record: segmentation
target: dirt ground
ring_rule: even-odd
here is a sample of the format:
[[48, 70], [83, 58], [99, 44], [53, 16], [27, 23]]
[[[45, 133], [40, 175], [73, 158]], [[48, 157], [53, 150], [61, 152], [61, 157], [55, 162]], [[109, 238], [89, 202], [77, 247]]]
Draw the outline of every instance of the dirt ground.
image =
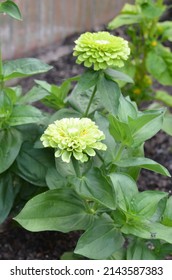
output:
[[[18, 227], [12, 222], [10, 220], [0, 227], [0, 259], [8, 260], [9, 259], [17, 260], [24, 259], [59, 259], [63, 252], [72, 250], [75, 246], [80, 233], [76, 232], [65, 234], [57, 232], [48, 232], [32, 233]], [[84, 67], [75, 64], [75, 58], [72, 56], [73, 40], [79, 36], [76, 34], [64, 41], [62, 47], [61, 45], [57, 52], [57, 47], [53, 45], [48, 49], [35, 54], [35, 57], [45, 58], [43, 60], [48, 60], [53, 57], [49, 64], [53, 66], [53, 69], [47, 73], [35, 76], [35, 79], [43, 79], [50, 83], [59, 84], [68, 77], [70, 77], [82, 73]], [[145, 143], [145, 156], [157, 161], [167, 167], [172, 175], [172, 138], [162, 132], [160, 132], [150, 140]], [[172, 189], [172, 179], [150, 172], [146, 170], [142, 170], [138, 184], [140, 190], [142, 191], [147, 189], [152, 190], [168, 191], [171, 195]], [[20, 83], [26, 91], [34, 85], [33, 78], [22, 79]]]

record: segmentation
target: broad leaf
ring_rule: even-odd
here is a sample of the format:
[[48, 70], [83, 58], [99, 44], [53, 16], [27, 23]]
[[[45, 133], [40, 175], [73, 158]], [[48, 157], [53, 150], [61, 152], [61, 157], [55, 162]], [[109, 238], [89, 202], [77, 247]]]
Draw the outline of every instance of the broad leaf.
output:
[[172, 197], [170, 197], [167, 201], [165, 210], [163, 215], [163, 219], [162, 223], [165, 225], [172, 227]]
[[121, 230], [116, 229], [113, 223], [113, 222], [110, 221], [104, 218], [99, 218], [98, 220], [94, 222], [92, 226], [81, 236], [77, 244], [76, 248], [74, 252], [77, 254], [80, 254], [87, 257], [91, 259], [102, 259], [102, 260], [106, 259], [112, 255], [115, 251], [117, 251], [122, 248], [124, 241], [124, 239], [120, 231]]
[[3, 72], [4, 80], [9, 80], [15, 78], [25, 77], [49, 71], [53, 67], [37, 59], [33, 58], [20, 58], [22, 59], [13, 60], [4, 62], [3, 67]]
[[155, 212], [158, 207], [159, 202], [164, 198], [168, 196], [168, 193], [164, 192], [156, 191], [145, 191], [135, 195], [131, 200], [130, 205], [131, 205], [130, 210], [131, 212], [136, 214], [137, 215], [142, 216], [145, 218], [150, 218]]
[[52, 166], [53, 167], [49, 167], [47, 172], [46, 175], [46, 182], [50, 190], [51, 189], [58, 189], [64, 187], [66, 184], [66, 179], [63, 177], [62, 176], [56, 169], [56, 168]]
[[108, 29], [112, 30], [125, 25], [130, 25], [138, 23], [141, 21], [141, 16], [137, 14], [131, 14], [127, 13], [125, 14], [121, 14], [114, 18], [108, 25]]
[[13, 184], [12, 177], [10, 173], [5, 173], [0, 175], [0, 224], [6, 219], [13, 205], [14, 200], [15, 196], [15, 192]]
[[0, 173], [1, 173], [8, 169], [12, 164], [15, 160], [20, 150], [22, 142], [22, 138], [20, 132], [13, 128], [8, 129], [0, 130]]
[[[169, 49], [161, 45], [157, 45], [157, 47], [156, 47], [148, 53], [146, 61], [146, 65], [149, 72], [158, 82], [164, 85], [172, 85], [172, 54], [169, 50]], [[156, 60], [156, 64], [155, 62]]]
[[159, 223], [154, 223], [147, 221], [137, 221], [137, 223], [134, 219], [132, 223], [125, 224], [121, 229], [122, 232], [126, 234], [130, 234], [141, 238], [148, 239], [158, 239], [163, 240], [171, 244], [172, 244], [172, 227], [169, 227]]
[[27, 181], [35, 185], [40, 186], [46, 186], [46, 183], [45, 178], [48, 167], [49, 167], [54, 164], [53, 160], [53, 156], [48, 149], [34, 149], [32, 145], [32, 143], [28, 143], [26, 142], [22, 147], [20, 153], [17, 158], [15, 166], [13, 167], [13, 171], [21, 177]]
[[109, 68], [104, 71], [104, 72], [106, 76], [110, 79], [115, 81], [117, 80], [124, 81], [128, 83], [134, 83], [133, 79], [131, 77], [124, 73], [113, 69], [111, 68]]
[[157, 100], [161, 101], [168, 106], [171, 106], [172, 108], [172, 96], [167, 93], [167, 92], [163, 90], [159, 90], [155, 92], [155, 94], [154, 98]]
[[96, 85], [99, 77], [99, 73], [98, 71], [94, 71], [90, 69], [88, 70], [84, 73], [81, 76], [77, 84], [75, 91], [78, 93], [84, 92], [85, 91], [91, 88]]
[[166, 113], [164, 117], [162, 129], [164, 131], [171, 136], [172, 136], [172, 114], [170, 113]]
[[118, 110], [119, 102], [119, 100], [121, 93], [120, 89], [117, 83], [107, 79], [104, 76], [100, 77], [100, 78], [98, 82], [97, 89], [97, 94], [103, 107], [109, 112], [113, 114], [117, 114]]
[[[94, 118], [100, 130], [104, 132], [105, 136], [105, 140], [103, 142], [106, 144], [107, 148], [106, 152], [105, 153], [101, 153], [101, 155], [104, 159], [106, 163], [111, 163], [115, 158], [115, 149], [117, 145], [114, 139], [110, 133], [109, 130], [109, 123], [107, 117], [104, 116], [97, 112], [96, 111]], [[96, 152], [99, 153], [99, 151]]]
[[40, 122], [43, 118], [42, 112], [38, 109], [37, 108], [30, 105], [17, 105], [15, 106], [14, 107], [12, 113], [9, 118], [8, 120], [8, 124], [11, 126], [16, 126], [20, 125], [33, 123], [38, 122]]
[[35, 80], [35, 82], [39, 85], [38, 90], [42, 90], [41, 89], [46, 92], [47, 92], [47, 94], [44, 99], [43, 97], [42, 103], [46, 104], [45, 105], [54, 109], [57, 110], [61, 108], [65, 107], [65, 99], [67, 96], [71, 88], [71, 84], [70, 79], [66, 79], [60, 86], [57, 86], [53, 84], [52, 85], [44, 81], [39, 80]]
[[116, 200], [115, 193], [112, 187], [106, 179], [98, 168], [95, 168], [90, 171], [84, 176], [80, 179], [75, 180], [75, 189], [79, 195], [85, 198], [95, 201], [104, 206], [113, 210], [116, 209]]
[[121, 121], [116, 117], [112, 115], [110, 115], [109, 118], [110, 125], [109, 126], [109, 130], [111, 134], [115, 140], [117, 142], [127, 146], [131, 146], [133, 144], [133, 140], [129, 125], [126, 123]]
[[125, 97], [122, 95], [120, 95], [118, 111], [118, 116], [119, 120], [123, 122], [128, 123], [128, 119], [129, 117], [133, 119], [136, 119], [137, 117], [138, 112], [137, 107], [135, 103], [131, 101], [129, 97]]
[[158, 31], [162, 37], [163, 40], [170, 40], [168, 41], [172, 42], [172, 22], [170, 21], [162, 21], [164, 22], [159, 22], [157, 23], [157, 27]]
[[137, 186], [134, 180], [130, 177], [125, 174], [119, 173], [112, 173], [109, 175], [113, 185], [115, 191], [117, 203], [117, 207], [118, 207], [123, 210], [126, 211], [130, 208], [130, 203], [134, 195], [136, 195], [138, 192]]
[[0, 5], [0, 13], [5, 13], [14, 18], [18, 20], [22, 20], [21, 14], [19, 9], [17, 5], [12, 1], [8, 0], [8, 1], [1, 2]]
[[160, 110], [158, 110], [146, 111], [142, 113], [140, 113], [136, 119], [133, 119], [129, 118], [129, 125], [132, 135], [134, 142], [133, 147], [136, 147], [140, 145], [153, 136], [161, 129], [163, 122], [164, 110], [162, 109]]
[[68, 232], [76, 230], [86, 229], [89, 225], [93, 218], [93, 216], [87, 213], [83, 204], [83, 201], [77, 196], [75, 192], [69, 189], [58, 189], [56, 190], [50, 190], [33, 198], [28, 202], [20, 213], [15, 219], [17, 221], [25, 228], [28, 230], [36, 232], [39, 231], [52, 230], [64, 232]]
[[62, 109], [61, 109], [56, 112], [49, 117], [48, 118], [48, 123], [50, 124], [57, 120], [59, 120], [63, 118], [80, 118], [83, 116], [80, 113], [72, 109], [68, 108], [64, 108]]
[[[81, 113], [84, 114], [86, 110], [90, 100], [91, 96], [93, 92], [94, 88], [89, 89], [82, 92], [77, 91], [77, 88], [75, 87], [71, 94], [69, 96], [66, 100], [70, 105], [72, 108]], [[92, 101], [92, 103], [89, 110], [89, 114], [93, 113], [94, 111], [102, 109], [102, 106], [100, 101], [100, 97], [98, 95], [97, 97], [97, 92]]]
[[48, 92], [41, 88], [39, 88], [35, 86], [31, 89], [31, 90], [24, 95], [19, 98], [18, 103], [21, 104], [30, 104], [34, 102], [38, 101], [42, 99], [49, 94], [48, 93]]
[[154, 18], [159, 18], [164, 12], [166, 8], [164, 4], [164, 7], [163, 5], [159, 5], [154, 3], [149, 3], [149, 2], [147, 3], [143, 3], [141, 6], [142, 14], [148, 21], [149, 19], [153, 21], [154, 20], [156, 19]]
[[143, 168], [159, 173], [163, 175], [171, 177], [170, 173], [169, 172], [165, 167], [158, 163], [148, 158], [136, 157], [131, 157], [128, 159], [121, 160], [117, 162], [114, 163], [118, 166], [123, 167], [134, 167], [138, 166], [142, 168]]

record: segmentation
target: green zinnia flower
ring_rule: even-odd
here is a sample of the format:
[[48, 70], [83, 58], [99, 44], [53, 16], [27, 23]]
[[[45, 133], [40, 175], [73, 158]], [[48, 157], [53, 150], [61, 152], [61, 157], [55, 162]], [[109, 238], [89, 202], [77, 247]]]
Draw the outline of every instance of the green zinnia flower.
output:
[[84, 66], [91, 67], [93, 64], [94, 70], [99, 70], [108, 68], [113, 66], [120, 67], [124, 66], [124, 60], [127, 60], [130, 53], [130, 50], [128, 46], [128, 42], [121, 37], [117, 37], [112, 35], [107, 32], [100, 32], [94, 33], [86, 32], [79, 37], [75, 42], [76, 44], [73, 55], [78, 57], [76, 61], [78, 64], [84, 63]]
[[101, 150], [106, 150], [106, 145], [100, 142], [102, 140], [106, 138], [102, 131], [99, 130], [97, 126], [94, 122], [87, 118], [81, 118], [83, 119], [75, 118], [64, 118], [56, 121], [52, 124], [50, 124], [41, 137], [42, 142], [45, 147], [51, 147], [56, 149], [55, 157], [60, 157], [61, 155], [63, 161], [69, 163], [72, 155], [74, 156], [74, 158], [82, 162], [88, 161], [88, 156], [95, 156], [95, 152], [94, 149]]

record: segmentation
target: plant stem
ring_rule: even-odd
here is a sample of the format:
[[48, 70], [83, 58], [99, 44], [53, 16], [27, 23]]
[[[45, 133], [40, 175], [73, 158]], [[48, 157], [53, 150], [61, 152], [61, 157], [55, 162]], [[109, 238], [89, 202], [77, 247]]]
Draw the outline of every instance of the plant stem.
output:
[[91, 106], [93, 100], [96, 93], [97, 87], [95, 86], [94, 88], [91, 96], [87, 107], [85, 113], [84, 112], [83, 117], [87, 117], [89, 110]]
[[124, 148], [124, 145], [122, 144], [121, 143], [117, 151], [117, 153], [115, 158], [115, 162], [116, 161], [120, 160], [120, 158]]

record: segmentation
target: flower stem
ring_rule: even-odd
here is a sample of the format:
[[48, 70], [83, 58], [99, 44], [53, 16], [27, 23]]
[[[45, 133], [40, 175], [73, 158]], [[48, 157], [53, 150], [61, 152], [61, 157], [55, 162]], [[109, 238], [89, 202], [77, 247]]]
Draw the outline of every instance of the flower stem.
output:
[[97, 89], [96, 85], [94, 88], [91, 96], [87, 107], [85, 113], [84, 112], [83, 117], [87, 117], [88, 113], [90, 108], [95, 95], [97, 90]]
[[116, 161], [120, 160], [122, 152], [123, 152], [124, 147], [125, 146], [121, 144], [119, 147], [119, 149], [118, 149], [116, 154], [115, 161]]

